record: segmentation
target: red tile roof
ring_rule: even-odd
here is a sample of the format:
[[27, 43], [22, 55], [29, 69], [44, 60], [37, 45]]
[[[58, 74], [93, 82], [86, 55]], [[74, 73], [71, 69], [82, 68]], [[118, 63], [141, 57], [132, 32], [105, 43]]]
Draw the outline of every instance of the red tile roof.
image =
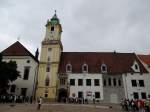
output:
[[19, 41], [18, 41], [16, 42], [1, 52], [3, 56], [31, 56], [35, 61], [39, 61], [24, 47]]
[[61, 57], [61, 59], [59, 67], [59, 73], [66, 73], [66, 66], [69, 62], [72, 66], [72, 73], [82, 73], [82, 66], [85, 62], [88, 66], [88, 73], [100, 73], [101, 71], [101, 64], [103, 64], [103, 63], [107, 65], [107, 73], [109, 74], [126, 73], [134, 73], [133, 69], [131, 67], [135, 60], [139, 65], [141, 74], [142, 73], [147, 73], [147, 71], [143, 65], [138, 59], [136, 55], [133, 53], [124, 53], [106, 52], [62, 52]]
[[150, 66], [150, 55], [138, 55], [138, 56], [143, 62], [149, 66]]

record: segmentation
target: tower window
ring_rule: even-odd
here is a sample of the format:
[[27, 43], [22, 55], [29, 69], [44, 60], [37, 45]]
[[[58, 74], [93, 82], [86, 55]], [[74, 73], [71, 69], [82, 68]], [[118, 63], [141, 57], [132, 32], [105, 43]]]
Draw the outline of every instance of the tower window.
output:
[[46, 72], [50, 72], [50, 67], [48, 65], [46, 68]]
[[51, 31], [54, 31], [54, 26], [52, 26], [51, 29]]

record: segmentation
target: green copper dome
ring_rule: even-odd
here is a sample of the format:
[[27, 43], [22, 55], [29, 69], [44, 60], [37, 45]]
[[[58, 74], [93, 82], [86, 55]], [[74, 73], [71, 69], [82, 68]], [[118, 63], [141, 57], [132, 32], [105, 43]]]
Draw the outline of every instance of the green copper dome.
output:
[[59, 20], [56, 14], [56, 10], [55, 13], [53, 17], [51, 19], [50, 23], [53, 24], [59, 24]]

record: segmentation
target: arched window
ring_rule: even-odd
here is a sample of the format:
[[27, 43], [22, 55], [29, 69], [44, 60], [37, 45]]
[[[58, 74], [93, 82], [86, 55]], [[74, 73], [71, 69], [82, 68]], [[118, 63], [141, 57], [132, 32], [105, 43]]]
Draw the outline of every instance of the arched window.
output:
[[71, 64], [67, 64], [66, 67], [66, 72], [72, 72], [72, 65]]
[[88, 72], [88, 65], [87, 64], [83, 64], [82, 67], [82, 72]]
[[102, 64], [101, 67], [101, 72], [103, 73], [107, 73], [107, 68], [106, 64]]

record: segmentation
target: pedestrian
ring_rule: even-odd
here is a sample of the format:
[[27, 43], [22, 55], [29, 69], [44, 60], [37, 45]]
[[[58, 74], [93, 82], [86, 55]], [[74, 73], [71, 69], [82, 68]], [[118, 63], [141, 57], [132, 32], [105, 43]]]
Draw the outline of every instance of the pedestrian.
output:
[[38, 105], [37, 110], [40, 110], [42, 103], [42, 97], [40, 97], [38, 101]]

